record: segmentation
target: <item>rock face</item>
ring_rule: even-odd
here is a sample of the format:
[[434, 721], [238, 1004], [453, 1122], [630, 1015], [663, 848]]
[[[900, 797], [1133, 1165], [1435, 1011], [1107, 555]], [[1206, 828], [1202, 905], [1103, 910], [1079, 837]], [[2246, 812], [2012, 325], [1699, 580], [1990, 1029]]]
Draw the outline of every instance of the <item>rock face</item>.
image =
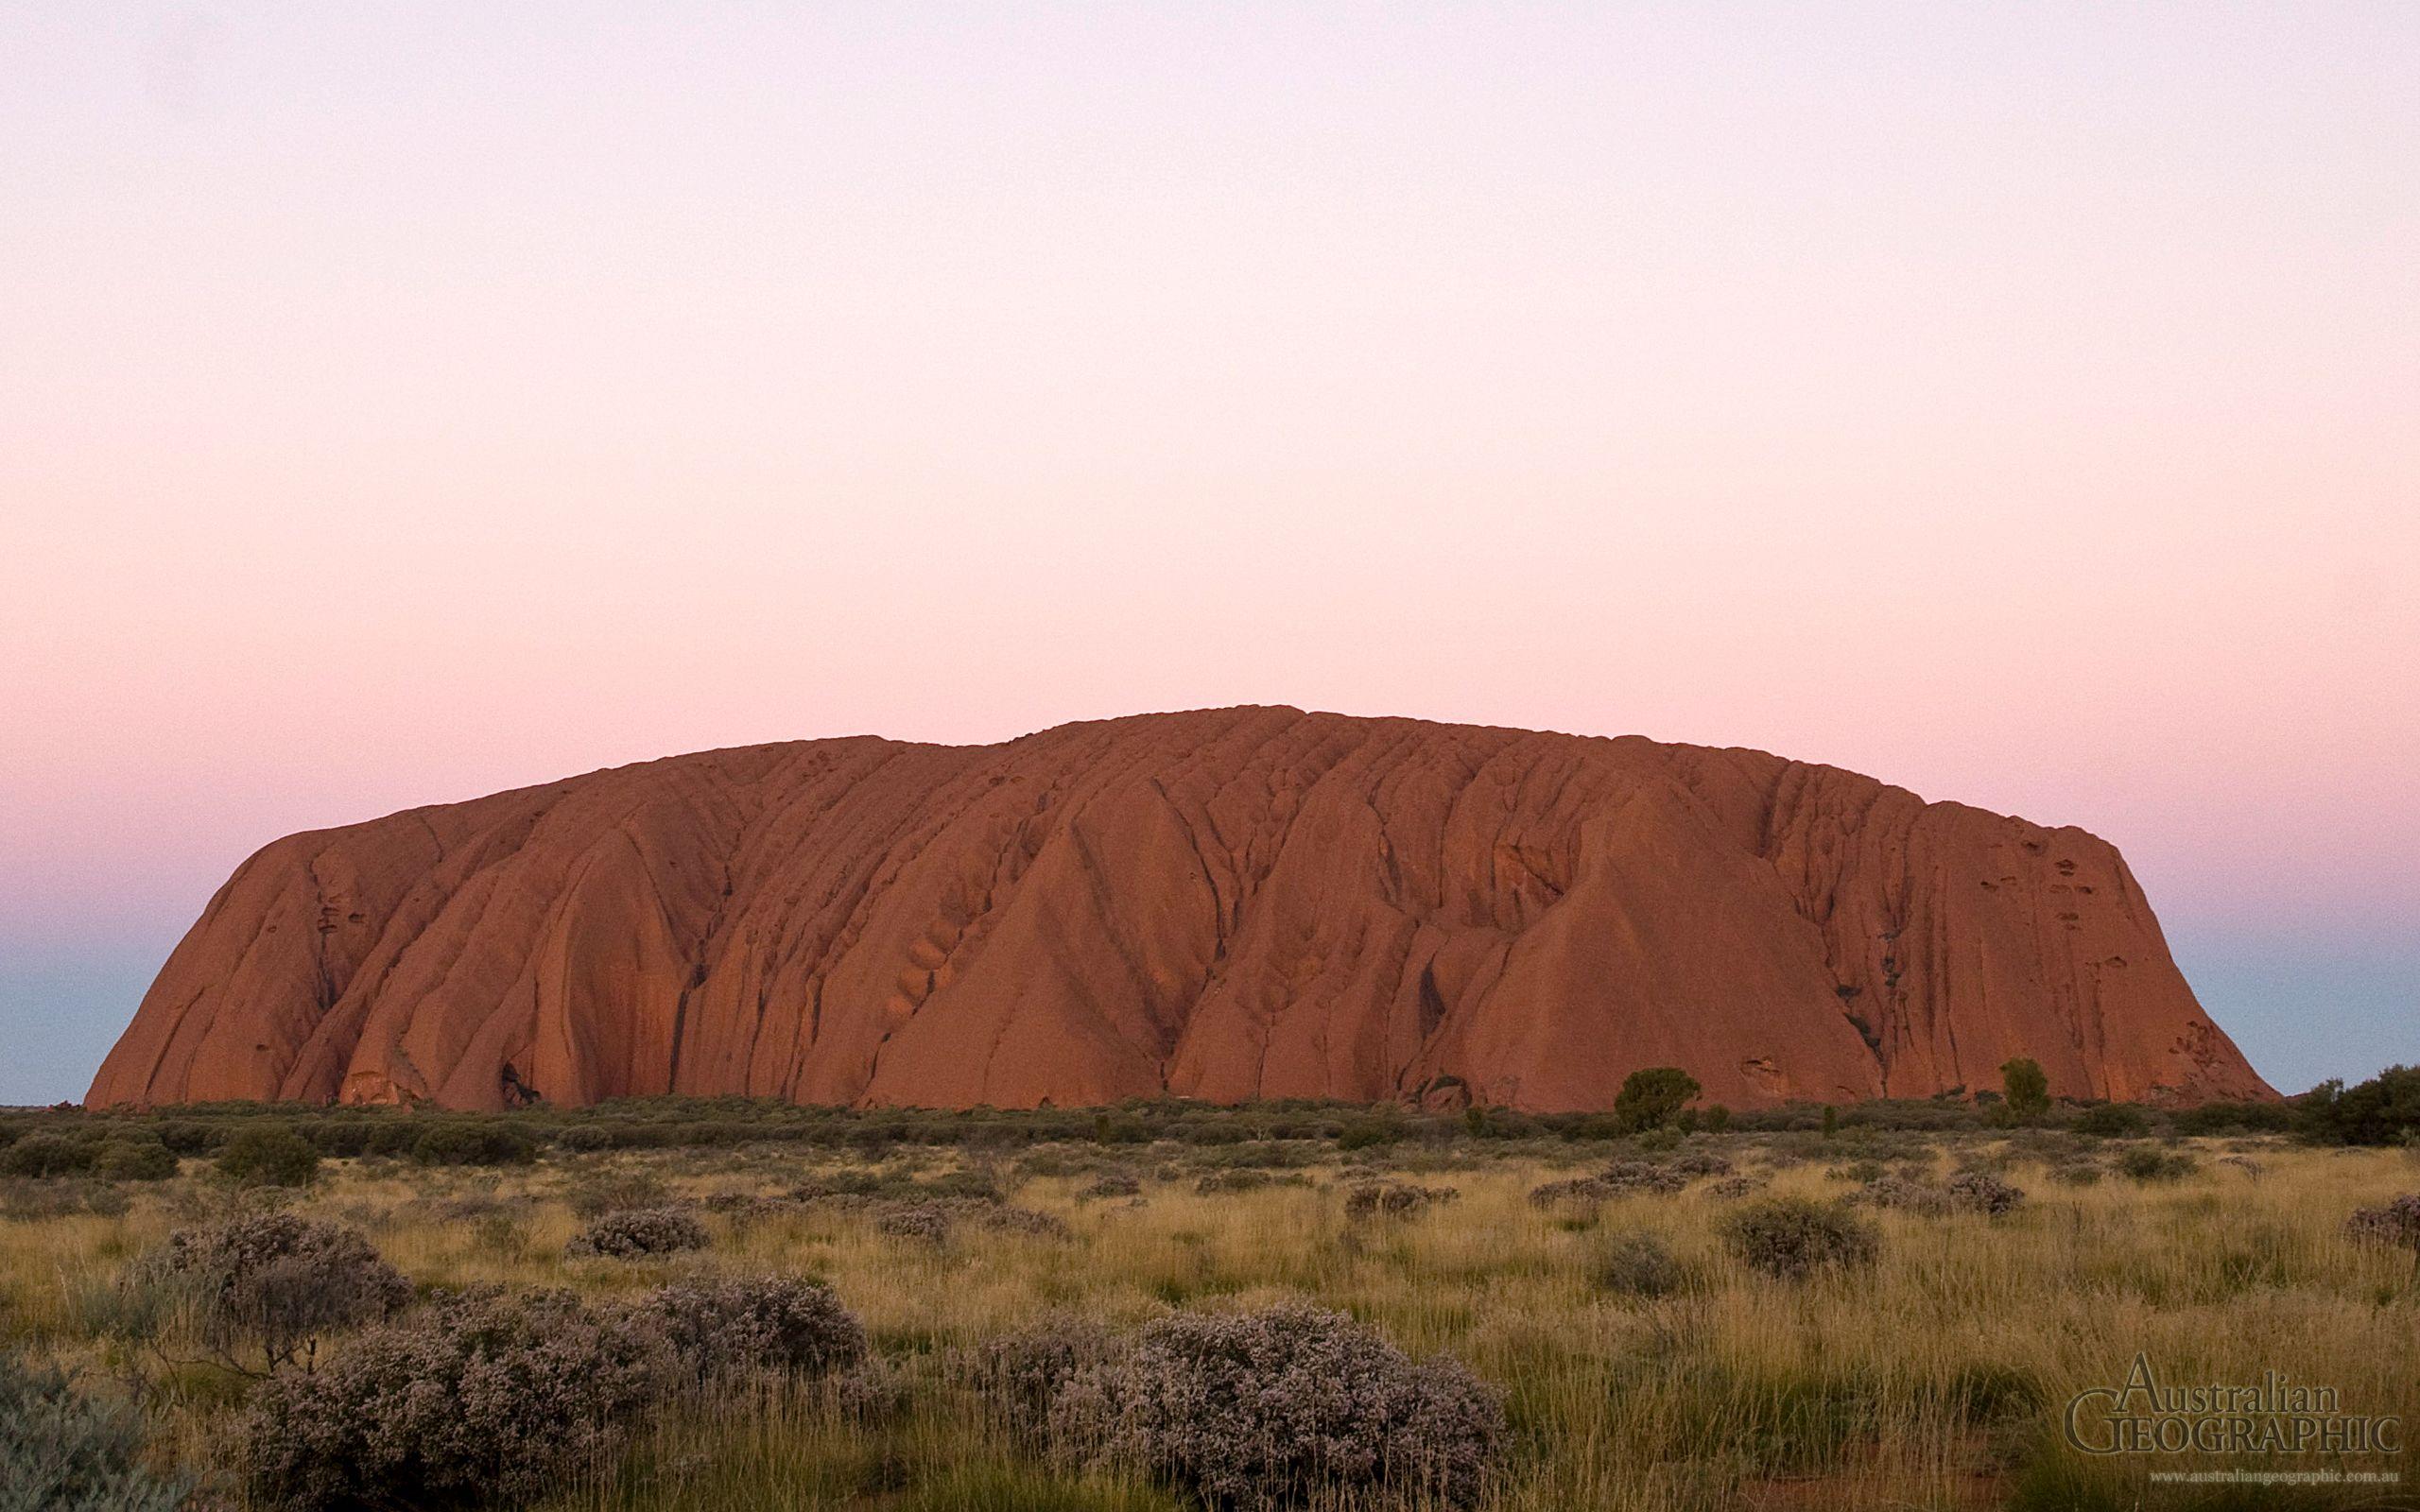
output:
[[1732, 1107], [1996, 1089], [2004, 1059], [2033, 1057], [2059, 1095], [2178, 1100], [2273, 1096], [2197, 1004], [2121, 856], [2095, 836], [1920, 799], [1861, 776], [1752, 752], [1246, 707], [1072, 725], [994, 747], [950, 747], [857, 737], [701, 752], [276, 841], [240, 867], [174, 953], [90, 1089], [92, 1106], [251, 1097], [500, 1107], [535, 1095], [562, 1104], [669, 1091], [936, 1107], [1104, 1104], [1133, 1096], [1464, 1101], [1543, 1110], [1606, 1108], [1630, 1071], [1678, 1064]]

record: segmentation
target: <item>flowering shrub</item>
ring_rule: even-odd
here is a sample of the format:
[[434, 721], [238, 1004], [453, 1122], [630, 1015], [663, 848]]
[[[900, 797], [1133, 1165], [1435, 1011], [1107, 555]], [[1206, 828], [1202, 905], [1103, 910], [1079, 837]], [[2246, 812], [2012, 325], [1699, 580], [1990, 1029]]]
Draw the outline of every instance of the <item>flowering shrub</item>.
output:
[[1429, 1207], [1446, 1204], [1459, 1199], [1459, 1191], [1446, 1187], [1430, 1188], [1408, 1183], [1385, 1182], [1363, 1182], [1353, 1187], [1347, 1194], [1344, 1209], [1347, 1218], [1361, 1219], [1375, 1216], [1410, 1216]]
[[1955, 1210], [1998, 1216], [2013, 1211], [2025, 1200], [2025, 1192], [1987, 1172], [1968, 1170], [1954, 1177], [1945, 1186], [1944, 1196], [1946, 1206]]
[[994, 1338], [956, 1358], [957, 1374], [977, 1393], [985, 1410], [1014, 1436], [1033, 1446], [1046, 1442], [1051, 1408], [1062, 1387], [1077, 1371], [1114, 1359], [1118, 1344], [1099, 1322], [1073, 1314], [1057, 1314], [1017, 1332]]
[[1612, 1163], [1596, 1178], [1617, 1194], [1639, 1192], [1661, 1194], [1678, 1193], [1688, 1185], [1692, 1175], [1675, 1163], [1660, 1163], [1649, 1161], [1624, 1160]]
[[440, 1504], [492, 1499], [510, 1505], [533, 1502], [557, 1486], [565, 1471], [596, 1461], [620, 1441], [632, 1420], [680, 1378], [681, 1363], [660, 1322], [641, 1314], [591, 1311], [566, 1291], [516, 1295], [482, 1290], [447, 1298], [398, 1323], [364, 1333], [317, 1372], [280, 1374], [256, 1393], [243, 1426], [243, 1445], [252, 1493], [258, 1501], [302, 1508]]
[[636, 1259], [706, 1247], [711, 1239], [696, 1215], [677, 1207], [623, 1210], [607, 1212], [590, 1222], [566, 1246], [568, 1256]]
[[1871, 1224], [1844, 1206], [1822, 1204], [1797, 1197], [1771, 1197], [1735, 1209], [1724, 1216], [1720, 1228], [1727, 1246], [1739, 1262], [1764, 1274], [1786, 1280], [1802, 1279], [1824, 1268], [1855, 1268], [1872, 1264], [1879, 1251], [1878, 1236]]
[[412, 1297], [409, 1282], [355, 1230], [283, 1211], [246, 1215], [206, 1229], [177, 1231], [133, 1267], [127, 1283], [130, 1288], [157, 1287], [192, 1297], [204, 1345], [229, 1364], [243, 1344], [258, 1345], [270, 1371], [316, 1354], [319, 1340], [333, 1332], [382, 1320], [402, 1308]]
[[1344, 1314], [1298, 1304], [1239, 1314], [1178, 1313], [1150, 1323], [1120, 1359], [1076, 1369], [1058, 1389], [1050, 1414], [1051, 1438], [1064, 1455], [1132, 1467], [1216, 1505], [1263, 1509], [1322, 1502], [1368, 1491], [1423, 1506], [1467, 1507], [1476, 1503], [1505, 1449], [1508, 1430], [1498, 1395], [1458, 1363], [1444, 1359], [1417, 1364]]
[[1735, 1169], [1732, 1160], [1709, 1151], [1689, 1151], [1676, 1156], [1667, 1163], [1669, 1169], [1693, 1177], [1717, 1176], [1731, 1176]]
[[901, 1205], [880, 1212], [875, 1219], [875, 1231], [887, 1236], [940, 1246], [946, 1243], [952, 1227], [949, 1213], [936, 1203], [924, 1202]]
[[813, 1379], [855, 1366], [866, 1354], [867, 1337], [863, 1326], [824, 1283], [804, 1277], [760, 1276], [665, 1286], [648, 1296], [639, 1310], [660, 1326], [683, 1364], [700, 1381], [724, 1382], [764, 1375]]
[[2420, 1250], [2420, 1194], [2404, 1194], [2379, 1207], [2357, 1210], [2346, 1222], [2347, 1234], [2358, 1242], [2395, 1246]]

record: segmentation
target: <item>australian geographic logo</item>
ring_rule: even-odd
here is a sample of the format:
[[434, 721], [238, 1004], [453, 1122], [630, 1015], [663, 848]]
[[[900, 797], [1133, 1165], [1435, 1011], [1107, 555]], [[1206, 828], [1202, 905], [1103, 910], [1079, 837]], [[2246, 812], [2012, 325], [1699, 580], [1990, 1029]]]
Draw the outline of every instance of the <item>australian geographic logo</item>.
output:
[[2121, 1387], [2088, 1389], [2072, 1398], [2066, 1410], [2064, 1427], [2068, 1443], [2088, 1454], [2208, 1452], [2216, 1454], [2270, 1453], [2401, 1453], [2405, 1442], [2402, 1418], [2344, 1413], [2335, 1387], [2299, 1385], [2275, 1370], [2265, 1372], [2258, 1384], [2169, 1385], [2158, 1382], [2145, 1355], [2137, 1353]]

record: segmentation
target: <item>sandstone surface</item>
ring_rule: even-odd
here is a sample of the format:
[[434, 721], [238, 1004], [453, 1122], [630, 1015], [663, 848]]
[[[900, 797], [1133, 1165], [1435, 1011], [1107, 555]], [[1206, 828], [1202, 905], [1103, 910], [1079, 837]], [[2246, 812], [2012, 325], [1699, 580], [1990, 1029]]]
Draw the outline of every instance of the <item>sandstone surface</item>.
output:
[[1225, 1102], [1293, 1096], [1603, 1109], [1633, 1069], [1679, 1064], [1731, 1107], [1996, 1089], [2003, 1060], [2033, 1057], [2059, 1095], [2180, 1101], [2273, 1095], [2199, 1005], [2118, 851], [2083, 830], [2043, 827], [1760, 752], [1244, 707], [1074, 724], [992, 747], [937, 747], [860, 736], [700, 752], [277, 840], [238, 868], [171, 956], [90, 1090], [91, 1106], [244, 1098], [493, 1107], [676, 1091], [864, 1105], [1067, 1107], [1172, 1093]]

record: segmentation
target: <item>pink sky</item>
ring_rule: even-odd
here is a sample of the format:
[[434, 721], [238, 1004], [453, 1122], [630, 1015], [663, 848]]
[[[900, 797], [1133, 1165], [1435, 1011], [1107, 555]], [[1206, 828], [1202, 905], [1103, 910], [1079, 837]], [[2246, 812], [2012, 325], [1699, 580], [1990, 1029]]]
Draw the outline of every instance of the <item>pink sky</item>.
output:
[[1245, 8], [737, 9], [679, 24], [586, 8], [440, 17], [347, 8], [10, 9], [0, 34], [0, 1014], [48, 1049], [0, 1097], [73, 1096], [166, 949], [236, 860], [276, 834], [686, 748], [843, 732], [981, 741], [1083, 716], [1250, 701], [1761, 747], [2111, 837], [2133, 859], [2206, 1003], [2281, 1083], [2420, 1057], [2420, 12], [2381, 4], [2290, 13], [1950, 8], [1326, 10]]

